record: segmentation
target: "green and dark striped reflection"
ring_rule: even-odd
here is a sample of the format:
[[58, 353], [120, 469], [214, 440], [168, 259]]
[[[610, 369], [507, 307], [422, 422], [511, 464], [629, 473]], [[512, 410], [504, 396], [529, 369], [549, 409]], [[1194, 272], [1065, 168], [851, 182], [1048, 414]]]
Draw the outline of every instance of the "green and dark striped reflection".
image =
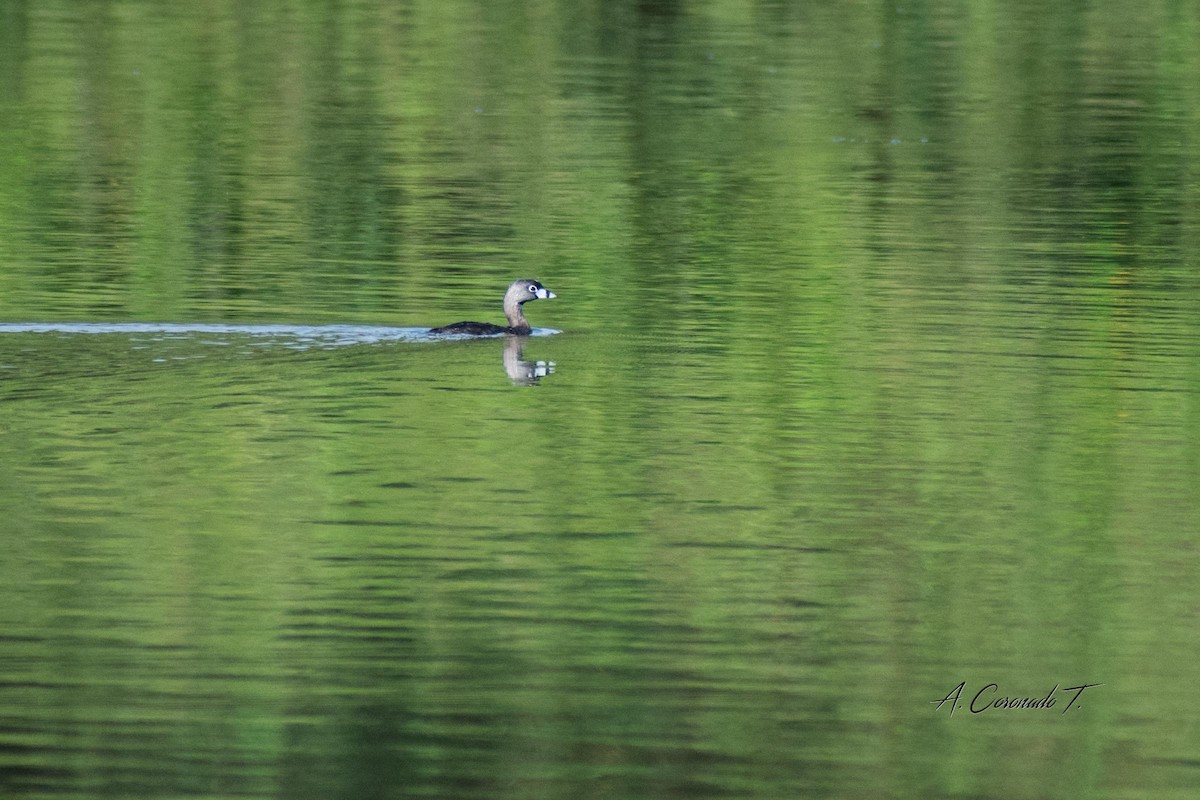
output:
[[[0, 2], [0, 323], [54, 323], [49, 330], [0, 326], [0, 796], [7, 798], [702, 798], [706, 797], [1185, 798], [1196, 783], [1194, 544], [1200, 481], [1200, 196], [1200, 17], [1176, 3], [952, 4], [328, 2], [61, 2]], [[432, 326], [467, 318], [500, 322], [503, 287], [525, 275], [543, 280], [559, 298], [527, 309], [532, 324], [564, 332], [524, 342], [522, 359], [554, 363], [554, 373], [514, 386], [501, 340], [317, 342], [166, 324]], [[1042, 697], [1054, 687], [1099, 682], [1074, 709], [971, 712], [965, 703], [989, 682], [1007, 696]], [[953, 718], [935, 703], [964, 680], [968, 688]], [[73, 323], [114, 323], [109, 333], [84, 332]]]

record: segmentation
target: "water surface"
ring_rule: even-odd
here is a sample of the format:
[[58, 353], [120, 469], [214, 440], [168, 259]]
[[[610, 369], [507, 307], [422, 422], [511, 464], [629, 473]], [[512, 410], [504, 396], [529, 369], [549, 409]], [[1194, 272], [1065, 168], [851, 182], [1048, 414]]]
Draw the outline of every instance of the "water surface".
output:
[[[1111, 2], [1086, 9], [700, 3], [217, 5], [7, 3], [0, 12], [0, 638], [0, 796], [15, 798], [186, 797], [621, 797], [1189, 797], [1198, 776], [1194, 705], [1196, 519], [1200, 518], [1200, 298], [1195, 133], [1200, 127], [1196, 20], [1180, 9]], [[502, 287], [530, 275], [559, 295], [526, 311], [543, 336], [462, 340], [423, 333], [458, 318], [499, 321]], [[970, 699], [988, 684], [1022, 698], [1096, 682], [1072, 709], [970, 712]], [[935, 703], [966, 681], [960, 708]]]

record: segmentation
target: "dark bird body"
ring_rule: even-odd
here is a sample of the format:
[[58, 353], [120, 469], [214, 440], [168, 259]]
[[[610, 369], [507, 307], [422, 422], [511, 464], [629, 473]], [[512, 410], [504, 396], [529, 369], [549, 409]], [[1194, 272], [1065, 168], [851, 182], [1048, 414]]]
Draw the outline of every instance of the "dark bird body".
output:
[[483, 336], [501, 334], [528, 335], [532, 330], [522, 311], [523, 304], [535, 299], [554, 299], [556, 295], [544, 287], [538, 281], [530, 279], [523, 279], [513, 282], [508, 288], [504, 297], [504, 310], [508, 326], [472, 321], [463, 321], [440, 327], [431, 329], [429, 333]]

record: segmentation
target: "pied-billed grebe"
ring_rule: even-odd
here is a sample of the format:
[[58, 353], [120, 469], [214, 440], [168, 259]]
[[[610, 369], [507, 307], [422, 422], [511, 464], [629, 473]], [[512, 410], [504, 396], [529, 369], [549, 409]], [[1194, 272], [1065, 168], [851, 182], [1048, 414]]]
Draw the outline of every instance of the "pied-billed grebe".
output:
[[544, 287], [539, 281], [531, 279], [522, 279], [514, 282], [508, 287], [504, 297], [504, 311], [508, 322], [508, 326], [470, 321], [464, 321], [441, 327], [431, 329], [429, 333], [444, 334], [491, 335], [504, 333], [522, 335], [528, 335], [532, 330], [522, 311], [522, 305], [529, 301], [539, 299], [554, 299], [556, 295]]

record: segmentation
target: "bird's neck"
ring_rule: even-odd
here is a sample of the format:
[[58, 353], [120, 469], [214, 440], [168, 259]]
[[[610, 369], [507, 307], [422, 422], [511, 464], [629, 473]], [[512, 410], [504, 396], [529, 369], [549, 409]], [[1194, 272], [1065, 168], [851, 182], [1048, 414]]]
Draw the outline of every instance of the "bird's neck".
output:
[[529, 330], [530, 326], [523, 314], [521, 304], [506, 297], [504, 307], [505, 314], [510, 328], [521, 330]]

